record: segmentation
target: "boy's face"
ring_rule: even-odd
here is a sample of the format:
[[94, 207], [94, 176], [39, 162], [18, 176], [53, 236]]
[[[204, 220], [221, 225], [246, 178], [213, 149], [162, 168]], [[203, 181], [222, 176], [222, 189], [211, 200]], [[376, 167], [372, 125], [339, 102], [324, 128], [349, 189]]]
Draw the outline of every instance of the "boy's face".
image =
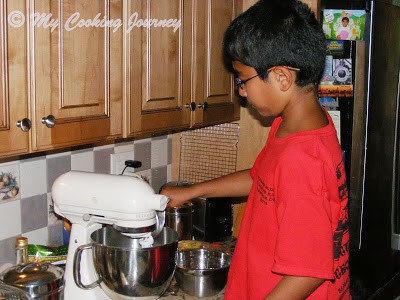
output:
[[284, 103], [278, 84], [274, 79], [273, 76], [269, 76], [267, 80], [263, 80], [257, 75], [257, 71], [252, 67], [248, 66], [237, 61], [233, 61], [233, 67], [236, 72], [238, 78], [242, 81], [244, 81], [252, 77], [255, 77], [243, 84], [243, 88], [239, 87], [238, 91], [241, 97], [246, 97], [248, 102], [263, 116], [277, 116], [284, 110]]
[[349, 22], [345, 19], [343, 19], [342, 22], [343, 27], [347, 27]]

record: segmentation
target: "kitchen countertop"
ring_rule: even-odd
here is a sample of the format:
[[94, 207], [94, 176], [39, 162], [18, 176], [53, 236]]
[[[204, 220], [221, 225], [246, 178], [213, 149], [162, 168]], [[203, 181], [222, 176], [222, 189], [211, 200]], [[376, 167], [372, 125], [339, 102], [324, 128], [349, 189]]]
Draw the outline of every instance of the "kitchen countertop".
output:
[[191, 296], [187, 294], [180, 290], [176, 293], [172, 294], [167, 294], [159, 299], [162, 300], [195, 300], [199, 299], [206, 300], [223, 300], [224, 295], [224, 291], [222, 291], [218, 294], [214, 296], [206, 297], [202, 297], [202, 298]]
[[[206, 300], [223, 300], [224, 294], [224, 290], [223, 290], [219, 293], [216, 295], [208, 297], [203, 297], [201, 298], [192, 296], [185, 293], [178, 287], [175, 278], [174, 278], [166, 292], [160, 299], [161, 300], [195, 300], [199, 299]], [[10, 264], [5, 264], [0, 266], [0, 273], [10, 267], [14, 265]]]
[[185, 293], [180, 289], [179, 288], [175, 279], [176, 278], [174, 278], [166, 292], [160, 299], [161, 300], [195, 300], [199, 299], [206, 300], [223, 300], [224, 296], [224, 289], [219, 293], [216, 295], [208, 297], [201, 297], [201, 298], [189, 295]]

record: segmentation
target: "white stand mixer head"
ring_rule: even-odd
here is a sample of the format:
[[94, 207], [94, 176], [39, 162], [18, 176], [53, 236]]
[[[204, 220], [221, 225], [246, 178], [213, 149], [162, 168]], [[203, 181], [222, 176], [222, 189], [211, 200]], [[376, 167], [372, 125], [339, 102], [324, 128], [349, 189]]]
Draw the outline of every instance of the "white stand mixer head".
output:
[[163, 211], [167, 204], [168, 200], [167, 196], [155, 194], [150, 185], [143, 180], [135, 177], [84, 172], [70, 171], [57, 178], [52, 187], [52, 195], [54, 202], [54, 206], [56, 213], [67, 218], [73, 223], [79, 223], [83, 225], [91, 223], [114, 224], [119, 227], [133, 230], [143, 228], [144, 232], [147, 227], [156, 224], [155, 211]]
[[[100, 228], [102, 224], [111, 224], [118, 230], [127, 232], [132, 237], [141, 237], [148, 236], [152, 231], [156, 231], [163, 226], [163, 222], [157, 221], [156, 211], [161, 211], [165, 210], [168, 200], [166, 196], [156, 194], [149, 184], [139, 178], [127, 176], [91, 173], [87, 172], [70, 171], [57, 178], [52, 187], [52, 194], [55, 212], [69, 220], [72, 226], [65, 275], [65, 285], [64, 296], [66, 300], [84, 299], [93, 300], [110, 299], [99, 287], [89, 290], [83, 290], [75, 284], [73, 276], [73, 258], [76, 250], [79, 246], [90, 243], [90, 234]], [[81, 260], [81, 274], [85, 283], [95, 282], [97, 276], [91, 262], [91, 255], [85, 255]], [[134, 298], [122, 296], [128, 300]]]

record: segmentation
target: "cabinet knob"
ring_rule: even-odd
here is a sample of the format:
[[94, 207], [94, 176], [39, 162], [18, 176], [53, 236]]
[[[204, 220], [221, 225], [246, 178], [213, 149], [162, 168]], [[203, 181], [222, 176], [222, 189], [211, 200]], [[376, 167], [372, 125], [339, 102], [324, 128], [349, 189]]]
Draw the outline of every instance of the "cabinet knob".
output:
[[185, 107], [186, 108], [190, 109], [190, 111], [195, 111], [196, 107], [196, 103], [194, 102], [189, 103], [191, 104], [186, 104]]
[[197, 106], [198, 108], [202, 108], [205, 112], [207, 110], [209, 105], [208, 106], [208, 102], [203, 102], [205, 103], [199, 104]]
[[20, 128], [23, 132], [26, 132], [30, 130], [31, 126], [31, 121], [27, 118], [23, 118], [22, 120], [18, 120], [16, 123], [16, 126]]
[[43, 117], [41, 121], [43, 123], [41, 124], [45, 124], [48, 128], [53, 128], [55, 126], [56, 120], [54, 116], [52, 115], [48, 115], [47, 117]]

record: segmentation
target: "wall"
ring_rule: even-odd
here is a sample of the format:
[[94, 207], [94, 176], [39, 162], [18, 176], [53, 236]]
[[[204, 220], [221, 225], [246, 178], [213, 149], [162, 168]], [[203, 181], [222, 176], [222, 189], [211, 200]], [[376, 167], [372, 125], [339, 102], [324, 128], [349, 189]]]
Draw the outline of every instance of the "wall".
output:
[[[147, 178], [155, 191], [158, 191], [161, 185], [171, 180], [171, 163], [172, 141], [171, 136], [162, 136], [154, 138], [121, 143], [52, 154], [46, 154], [0, 164], [0, 182], [3, 182], [4, 174], [8, 178], [4, 181], [16, 180], [16, 190], [8, 192], [4, 183], [0, 183], [0, 266], [5, 262], [15, 263], [15, 237], [22, 235], [28, 237], [28, 241], [33, 244], [54, 245], [62, 244], [62, 234], [63, 222], [52, 212], [51, 188], [54, 181], [58, 176], [68, 171], [73, 170], [101, 173], [112, 173], [111, 166], [111, 157], [115, 154], [128, 153], [129, 159], [142, 161], [142, 167], [134, 170], [138, 174]], [[123, 174], [129, 175], [133, 170], [128, 168]]]

